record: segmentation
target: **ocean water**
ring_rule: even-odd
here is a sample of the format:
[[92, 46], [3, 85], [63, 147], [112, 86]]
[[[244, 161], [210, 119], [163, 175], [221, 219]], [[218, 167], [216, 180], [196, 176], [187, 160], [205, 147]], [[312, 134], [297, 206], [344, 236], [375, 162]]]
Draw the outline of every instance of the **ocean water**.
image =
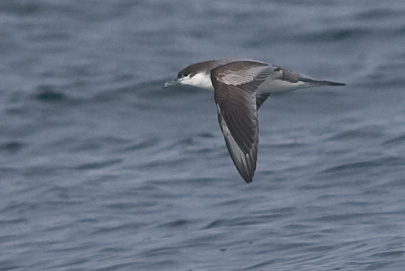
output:
[[[402, 0], [312, 1], [168, 1], [109, 1], [1, 0], [0, 8], [0, 270], [323, 270], [405, 270], [405, 4]], [[252, 184], [246, 184], [238, 174], [228, 154], [218, 123], [212, 93], [192, 88], [161, 89], [162, 83], [175, 77], [180, 69], [194, 62], [225, 57], [258, 59], [315, 77], [346, 83], [345, 87], [307, 89], [269, 98], [259, 111], [260, 133], [258, 167]]]

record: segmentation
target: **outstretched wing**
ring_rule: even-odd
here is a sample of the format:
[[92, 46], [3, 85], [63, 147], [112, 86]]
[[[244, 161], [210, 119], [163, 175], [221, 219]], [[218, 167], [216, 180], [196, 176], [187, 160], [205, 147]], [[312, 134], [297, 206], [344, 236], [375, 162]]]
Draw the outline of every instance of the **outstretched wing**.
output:
[[216, 68], [211, 71], [211, 78], [215, 91], [214, 95], [217, 106], [219, 123], [226, 142], [227, 147], [231, 157], [237, 169], [246, 182], [251, 182], [256, 168], [258, 145], [258, 118], [256, 106], [256, 89], [266, 78], [270, 70], [267, 64], [257, 62], [237, 61]]

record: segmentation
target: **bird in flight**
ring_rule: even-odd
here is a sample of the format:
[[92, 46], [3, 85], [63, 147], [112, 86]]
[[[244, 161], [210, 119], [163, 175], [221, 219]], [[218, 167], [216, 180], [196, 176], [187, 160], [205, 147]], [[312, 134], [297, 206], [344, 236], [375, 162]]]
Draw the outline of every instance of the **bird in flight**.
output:
[[214, 91], [214, 97], [217, 108], [219, 124], [222, 132], [230, 155], [238, 171], [247, 184], [252, 182], [257, 163], [258, 141], [259, 128], [258, 121], [258, 111], [260, 107], [270, 94], [284, 92], [304, 88], [323, 86], [343, 86], [343, 83], [315, 79], [301, 74], [295, 73], [281, 67], [254, 60], [222, 59], [195, 63], [185, 68], [178, 73], [177, 79], [164, 83], [163, 88], [175, 85], [189, 85]]

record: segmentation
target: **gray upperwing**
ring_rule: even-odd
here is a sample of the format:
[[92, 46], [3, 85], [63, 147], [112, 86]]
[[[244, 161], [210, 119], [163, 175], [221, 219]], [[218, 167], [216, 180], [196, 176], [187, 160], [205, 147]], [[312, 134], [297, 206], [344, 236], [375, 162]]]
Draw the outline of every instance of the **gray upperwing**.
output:
[[[248, 89], [254, 91], [264, 82], [271, 73], [273, 73], [276, 66], [271, 66], [266, 63], [248, 60], [242, 60], [240, 61], [234, 61], [230, 63], [223, 65], [219, 67], [214, 71], [217, 76], [221, 78], [224, 83], [232, 85], [236, 85], [244, 89]], [[258, 110], [262, 104], [267, 98], [269, 95], [269, 93], [256, 93], [256, 105]]]
[[255, 93], [246, 91], [237, 87], [219, 83], [215, 88], [215, 100], [217, 104], [218, 116], [218, 120], [227, 145], [228, 150], [235, 165], [239, 172], [246, 182], [251, 182], [256, 167], [258, 144], [258, 121], [256, 108]]
[[247, 67], [245, 63], [234, 62], [229, 64], [224, 65], [212, 70], [211, 74], [211, 78], [215, 91], [214, 96], [218, 112], [218, 120], [227, 145], [228, 150], [235, 165], [239, 172], [246, 182], [251, 182], [256, 167], [258, 144], [258, 121], [256, 105], [256, 89], [265, 79], [268, 66], [261, 63], [257, 65], [252, 64], [251, 67]]
[[271, 70], [269, 65], [265, 63], [253, 61], [245, 60], [235, 61], [220, 66], [216, 68], [211, 71], [211, 75], [215, 75], [216, 78], [225, 84], [229, 85], [240, 86], [244, 86], [251, 90], [255, 90], [267, 77]]

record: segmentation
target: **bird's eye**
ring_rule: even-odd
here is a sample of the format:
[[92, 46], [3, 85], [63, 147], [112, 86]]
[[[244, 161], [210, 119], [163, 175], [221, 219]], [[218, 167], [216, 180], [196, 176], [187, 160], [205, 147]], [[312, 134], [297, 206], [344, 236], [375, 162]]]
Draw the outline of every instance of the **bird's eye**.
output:
[[273, 70], [276, 71], [280, 71], [282, 69], [279, 67], [277, 67]]
[[194, 75], [194, 73], [190, 73], [187, 72], [183, 73], [179, 73], [178, 76], [179, 80], [181, 78], [186, 78], [195, 76]]
[[178, 78], [183, 78], [188, 76], [188, 73], [178, 73], [178, 77], [177, 75]]
[[178, 79], [187, 78], [193, 77], [196, 74], [187, 70], [182, 70], [178, 73], [177, 77]]

